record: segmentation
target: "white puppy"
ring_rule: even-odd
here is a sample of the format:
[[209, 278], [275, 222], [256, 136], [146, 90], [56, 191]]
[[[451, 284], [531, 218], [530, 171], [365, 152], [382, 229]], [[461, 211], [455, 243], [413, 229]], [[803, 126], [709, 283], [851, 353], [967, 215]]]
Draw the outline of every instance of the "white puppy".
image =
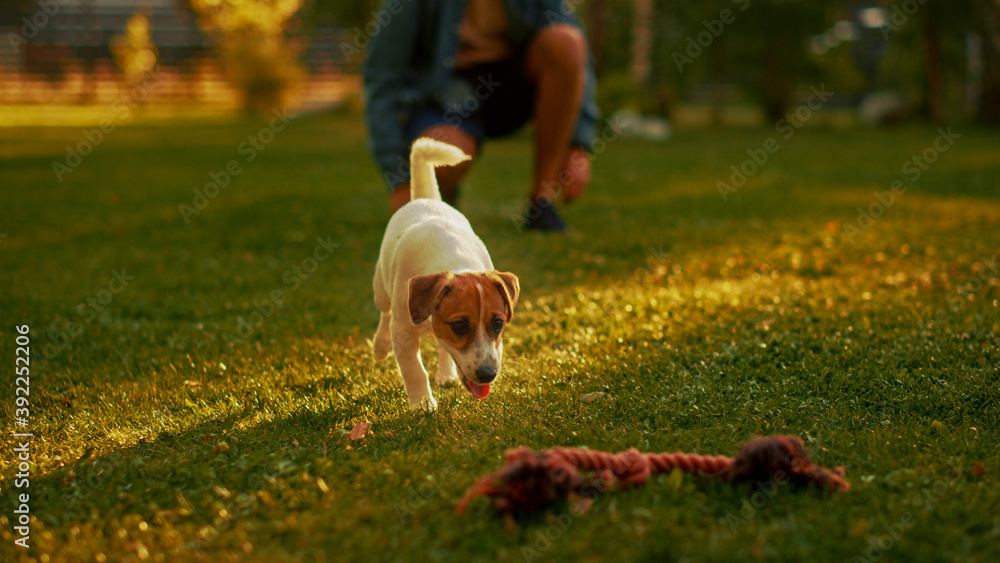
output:
[[487, 249], [461, 213], [441, 200], [434, 167], [455, 165], [470, 158], [457, 148], [425, 137], [414, 142], [411, 152], [411, 201], [397, 211], [387, 226], [373, 280], [374, 300], [381, 313], [374, 341], [374, 354], [379, 361], [393, 351], [400, 369], [411, 408], [436, 409], [437, 403], [431, 392], [428, 375], [422, 363], [419, 350], [419, 336], [432, 333], [439, 343], [439, 367], [436, 380], [441, 385], [460, 381], [477, 398], [485, 398], [501, 367], [503, 329], [510, 320], [519, 294], [519, 280], [513, 273], [495, 271]]

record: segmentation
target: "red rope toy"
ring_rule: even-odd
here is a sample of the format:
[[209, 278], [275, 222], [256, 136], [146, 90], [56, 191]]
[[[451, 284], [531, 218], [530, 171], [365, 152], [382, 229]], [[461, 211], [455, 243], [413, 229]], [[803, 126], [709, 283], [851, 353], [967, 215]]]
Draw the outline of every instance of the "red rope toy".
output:
[[[730, 482], [760, 482], [779, 477], [797, 486], [815, 484], [825, 490], [848, 491], [851, 484], [844, 479], [844, 469], [839, 467], [832, 471], [813, 464], [801, 440], [792, 436], [773, 436], [768, 438], [755, 437], [746, 443], [735, 458], [683, 453], [644, 454], [633, 448], [616, 454], [579, 448], [557, 448], [536, 452], [524, 447], [508, 450], [506, 465], [494, 473], [483, 478], [470, 488], [455, 508], [458, 513], [463, 513], [472, 499], [478, 495], [491, 496], [494, 509], [503, 513], [515, 513], [543, 509], [563, 497], [580, 491], [586, 486], [596, 486], [601, 490], [609, 490], [617, 484], [624, 487], [641, 486], [654, 474], [669, 472], [675, 468], [687, 473], [719, 477]], [[593, 472], [596, 479], [588, 479], [580, 472]]]

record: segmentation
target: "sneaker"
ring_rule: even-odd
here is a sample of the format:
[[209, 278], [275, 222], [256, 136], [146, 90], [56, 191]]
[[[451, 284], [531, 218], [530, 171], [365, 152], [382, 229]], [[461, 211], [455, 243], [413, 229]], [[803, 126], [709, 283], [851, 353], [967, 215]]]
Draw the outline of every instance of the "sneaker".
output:
[[550, 203], [547, 205], [533, 205], [532, 208], [538, 210], [538, 214], [533, 218], [527, 214], [525, 216], [525, 227], [545, 232], [566, 232], [567, 226], [556, 211], [553, 205]]

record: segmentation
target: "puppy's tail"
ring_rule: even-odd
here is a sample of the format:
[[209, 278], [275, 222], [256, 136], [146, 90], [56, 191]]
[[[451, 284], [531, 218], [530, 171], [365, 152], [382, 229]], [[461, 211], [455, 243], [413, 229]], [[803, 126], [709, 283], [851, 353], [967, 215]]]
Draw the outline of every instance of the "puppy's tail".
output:
[[422, 198], [441, 200], [441, 196], [434, 169], [439, 166], [454, 166], [471, 158], [455, 146], [426, 137], [422, 137], [416, 140], [413, 144], [410, 157], [411, 171], [411, 200]]

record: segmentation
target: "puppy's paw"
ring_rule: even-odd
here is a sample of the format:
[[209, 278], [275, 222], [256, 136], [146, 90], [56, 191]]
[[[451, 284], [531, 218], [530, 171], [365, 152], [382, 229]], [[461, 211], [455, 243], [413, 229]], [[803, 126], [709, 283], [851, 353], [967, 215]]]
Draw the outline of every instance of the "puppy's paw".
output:
[[456, 373], [442, 373], [440, 372], [436, 374], [435, 380], [438, 385], [442, 387], [456, 387], [459, 383], [459, 379]]
[[431, 413], [436, 411], [438, 406], [436, 399], [432, 395], [417, 401], [410, 401], [410, 410], [423, 410], [424, 412]]

